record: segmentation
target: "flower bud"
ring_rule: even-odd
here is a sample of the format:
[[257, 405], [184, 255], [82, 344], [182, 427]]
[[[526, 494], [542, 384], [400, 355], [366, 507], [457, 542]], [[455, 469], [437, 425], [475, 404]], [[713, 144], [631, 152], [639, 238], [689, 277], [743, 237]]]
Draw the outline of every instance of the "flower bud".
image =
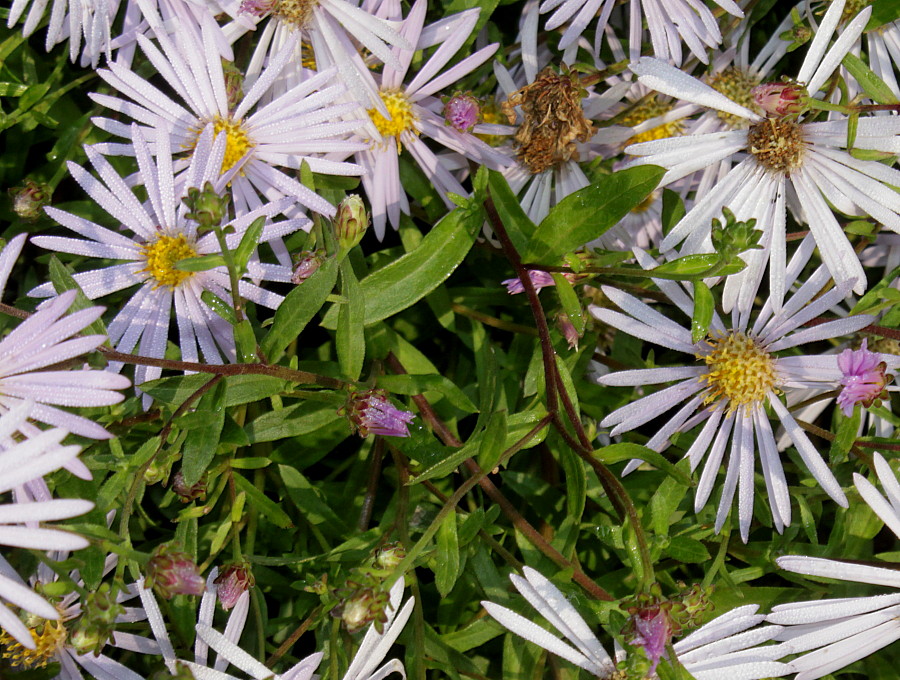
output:
[[406, 556], [406, 549], [398, 542], [394, 543], [388, 544], [379, 549], [375, 557], [375, 566], [380, 569], [387, 570], [392, 570], [398, 566]]
[[453, 96], [446, 100], [443, 111], [445, 124], [461, 132], [468, 132], [472, 130], [479, 120], [480, 112], [480, 106], [478, 100], [470, 94], [457, 91]]
[[186, 485], [182, 471], [179, 470], [174, 476], [171, 489], [179, 498], [180, 502], [187, 503], [195, 499], [206, 500], [207, 485], [205, 475], [197, 482], [191, 486]]
[[23, 186], [10, 188], [8, 192], [12, 199], [14, 212], [22, 219], [31, 222], [36, 220], [44, 213], [43, 208], [50, 204], [52, 191], [49, 185], [27, 179]]
[[560, 312], [556, 317], [556, 323], [557, 327], [567, 342], [570, 349], [577, 350], [580, 337], [581, 337], [568, 315], [564, 312]]
[[300, 285], [317, 271], [325, 259], [325, 251], [320, 249], [315, 251], [303, 251], [297, 255], [291, 280], [295, 285]]
[[229, 200], [228, 196], [217, 194], [211, 182], [207, 181], [202, 190], [195, 187], [188, 188], [188, 196], [182, 200], [190, 211], [186, 217], [197, 222], [200, 227], [199, 232], [208, 231], [214, 227], [221, 225], [227, 214], [227, 208]]
[[125, 608], [120, 604], [116, 602], [116, 594], [105, 582], [94, 592], [89, 593], [82, 600], [82, 614], [70, 634], [68, 642], [79, 654], [99, 654], [114, 632], [116, 619], [125, 613]]
[[344, 597], [339, 605], [332, 610], [332, 615], [341, 618], [347, 630], [352, 634], [373, 623], [380, 633], [383, 623], [387, 620], [386, 609], [389, 603], [388, 594], [356, 583], [347, 582], [348, 594]]
[[867, 339], [863, 339], [860, 350], [845, 349], [838, 357], [837, 364], [843, 375], [840, 382], [843, 388], [838, 396], [837, 401], [845, 416], [851, 416], [856, 403], [868, 408], [887, 398], [886, 386], [891, 382], [891, 377], [886, 374], [887, 368], [886, 362], [881, 360], [881, 356], [867, 349]]
[[229, 111], [234, 111], [243, 99], [244, 95], [243, 90], [244, 74], [232, 61], [222, 60], [222, 64], [228, 108]]
[[234, 563], [226, 566], [214, 582], [218, 587], [217, 593], [223, 609], [227, 611], [234, 607], [241, 595], [256, 584], [248, 563]]
[[776, 117], [795, 116], [801, 113], [805, 108], [809, 97], [805, 87], [797, 83], [783, 82], [779, 83], [767, 83], [754, 87], [751, 91], [754, 101], [765, 113], [770, 118]]
[[334, 224], [337, 239], [341, 248], [345, 252], [358, 244], [361, 240], [368, 226], [369, 218], [363, 200], [357, 194], [351, 194], [344, 198], [339, 205]]
[[408, 424], [416, 417], [412, 413], [399, 410], [388, 400], [386, 391], [378, 389], [371, 389], [363, 392], [353, 391], [349, 394], [347, 402], [339, 411], [339, 415], [346, 415], [349, 419], [353, 430], [363, 437], [373, 434], [385, 436], [409, 437]]
[[199, 573], [196, 564], [188, 554], [172, 549], [165, 545], [160, 545], [154, 552], [149, 561], [146, 568], [147, 572], [146, 582], [148, 586], [153, 588], [162, 598], [169, 599], [178, 594], [190, 595], [201, 595], [205, 589], [205, 581]]

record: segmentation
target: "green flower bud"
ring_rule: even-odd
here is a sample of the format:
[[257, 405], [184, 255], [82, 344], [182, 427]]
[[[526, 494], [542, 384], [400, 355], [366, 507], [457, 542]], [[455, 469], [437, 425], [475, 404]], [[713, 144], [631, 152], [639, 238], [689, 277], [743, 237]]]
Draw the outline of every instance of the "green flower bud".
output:
[[221, 224], [227, 215], [227, 207], [230, 198], [226, 195], [220, 196], [215, 191], [211, 182], [206, 182], [202, 190], [195, 187], [188, 188], [188, 196], [182, 199], [190, 211], [186, 216], [199, 224], [198, 232], [202, 233], [208, 231]]
[[31, 222], [36, 221], [44, 212], [44, 207], [50, 204], [52, 192], [48, 184], [40, 183], [27, 179], [23, 186], [10, 188], [8, 192], [12, 199], [14, 212], [22, 219]]
[[339, 204], [334, 226], [336, 235], [341, 249], [346, 252], [360, 242], [368, 226], [369, 218], [363, 201], [357, 194], [350, 194]]

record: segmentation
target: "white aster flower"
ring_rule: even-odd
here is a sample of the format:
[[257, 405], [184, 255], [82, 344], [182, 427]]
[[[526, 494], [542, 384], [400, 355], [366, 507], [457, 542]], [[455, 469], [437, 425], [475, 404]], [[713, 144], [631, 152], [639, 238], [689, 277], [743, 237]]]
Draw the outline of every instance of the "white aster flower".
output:
[[[828, 272], [821, 266], [776, 314], [768, 301], [752, 324], [749, 313], [734, 316], [728, 326], [714, 313], [707, 338], [694, 343], [690, 327], [681, 325], [631, 295], [606, 286], [602, 291], [625, 313], [592, 306], [591, 313], [601, 321], [652, 344], [693, 355], [700, 365], [617, 371], [601, 377], [600, 384], [615, 386], [640, 386], [676, 382], [670, 386], [632, 402], [607, 415], [600, 425], [612, 428], [612, 436], [635, 429], [681, 404], [679, 410], [646, 442], [648, 447], [659, 452], [667, 447], [671, 436], [706, 422], [684, 456], [690, 460], [692, 471], [707, 457], [696, 493], [695, 512], [705, 507], [730, 441], [730, 453], [715, 525], [716, 532], [722, 528], [737, 490], [740, 533], [746, 543], [753, 512], [756, 451], [759, 455], [775, 527], [779, 532], [791, 522], [790, 496], [767, 412], [770, 408], [779, 419], [813, 477], [827, 494], [845, 508], [848, 500], [824, 460], [777, 395], [795, 388], [826, 390], [836, 389], [842, 375], [835, 355], [803, 355], [779, 356], [780, 351], [858, 331], [873, 321], [873, 316], [859, 315], [830, 321], [805, 329], [804, 323], [822, 315], [847, 295], [853, 282], [846, 282], [815, 298], [829, 282]], [[669, 281], [654, 281], [689, 319], [693, 319], [694, 301], [679, 285]], [[787, 274], [791, 285], [808, 258], [812, 243], [807, 241], [792, 261]], [[635, 251], [644, 267], [654, 264], [645, 254]], [[625, 473], [637, 467], [631, 463]]]
[[[257, 106], [291, 58], [289, 48], [279, 52], [240, 101], [229, 101], [221, 59], [216, 50], [213, 28], [204, 24], [201, 44], [191, 32], [181, 30], [170, 36], [157, 34], [161, 50], [145, 36], [137, 36], [138, 44], [183, 104], [178, 102], [132, 71], [114, 62], [98, 72], [106, 81], [133, 101], [92, 93], [93, 100], [138, 122], [153, 155], [174, 154], [195, 150], [201, 132], [211, 123], [217, 133], [224, 132], [227, 140], [221, 173], [232, 171], [231, 190], [238, 215], [259, 207], [265, 202], [286, 197], [321, 214], [333, 216], [336, 208], [276, 166], [297, 170], [305, 160], [313, 172], [341, 175], [359, 175], [363, 170], [354, 164], [326, 160], [319, 155], [331, 152], [350, 153], [362, 146], [342, 139], [360, 123], [340, 119], [354, 109], [354, 104], [333, 104], [346, 88], [334, 81], [334, 70], [321, 73], [264, 105]], [[131, 125], [111, 119], [95, 118], [95, 125], [132, 142], [128, 144], [99, 144], [94, 148], [107, 155], [134, 155], [136, 142]], [[163, 144], [158, 137], [159, 126], [166, 125], [170, 131]], [[184, 168], [188, 161], [175, 162], [176, 173]], [[298, 212], [291, 202], [289, 216]]]
[[[747, 605], [733, 610], [711, 621], [673, 645], [677, 658], [696, 680], [754, 680], [787, 675], [792, 667], [777, 661], [791, 650], [779, 645], [764, 645], [782, 629], [776, 625], [751, 630], [766, 618], [756, 614], [758, 605]], [[589, 626], [560, 590], [533, 568], [524, 567], [524, 578], [514, 574], [510, 577], [519, 592], [570, 644], [528, 619], [502, 606], [486, 601], [481, 602], [489, 614], [510, 631], [604, 680], [618, 677], [616, 667], [625, 659], [625, 651], [616, 646], [615, 659], [609, 655]]]
[[[52, 499], [23, 502], [17, 492], [28, 484], [43, 481], [43, 476], [58, 470], [75, 459], [82, 450], [77, 446], [60, 446], [61, 441], [69, 433], [60, 429], [50, 429], [18, 443], [0, 448], [0, 494], [13, 493], [13, 502], [0, 503], [0, 545], [47, 551], [68, 551], [88, 547], [88, 541], [73, 533], [38, 525], [42, 523], [72, 518], [90, 511], [95, 505], [89, 501], [76, 499]], [[40, 650], [41, 642], [4, 603], [8, 603], [43, 619], [60, 620], [58, 610], [28, 587], [5, 560], [0, 560], [0, 626], [6, 633], [0, 636], [0, 644], [10, 644], [12, 638], [25, 650]], [[0, 416], [0, 440], [7, 441], [23, 426], [33, 405], [30, 401], [22, 403]]]
[[[84, 49], [80, 59], [81, 66], [91, 65], [95, 69], [102, 53], [110, 56], [112, 35], [111, 31], [121, 0], [53, 0], [45, 44], [48, 52], [57, 44], [69, 38], [70, 61], [75, 62], [84, 39]], [[13, 0], [9, 13], [7, 27], [12, 28], [22, 17], [26, 9], [30, 7], [24, 23], [23, 33], [26, 37], [31, 35], [41, 23], [46, 11], [48, 0]]]
[[[790, 663], [798, 673], [794, 680], [814, 680], [834, 672], [900, 639], [900, 572], [895, 568], [848, 563], [815, 557], [785, 556], [776, 559], [779, 568], [813, 577], [892, 587], [899, 592], [869, 597], [834, 599], [820, 599], [774, 606], [767, 620], [785, 626], [778, 639], [788, 640], [797, 652], [809, 651]], [[874, 456], [876, 473], [884, 490], [883, 496], [873, 484], [859, 474], [854, 474], [854, 483], [861, 497], [893, 533], [900, 539], [900, 482], [886, 460], [877, 451]]]
[[[481, 49], [441, 72], [468, 38], [476, 24], [480, 10], [473, 9], [451, 16], [440, 33], [439, 47], [407, 85], [405, 81], [416, 49], [394, 49], [401, 63], [398, 69], [386, 63], [378, 84], [368, 71], [363, 80], [369, 94], [383, 104], [385, 115], [374, 108], [369, 108], [370, 123], [359, 133], [366, 147], [355, 155], [357, 162], [367, 170], [361, 180], [372, 207], [373, 226], [378, 237], [383, 237], [386, 221], [397, 229], [401, 212], [409, 213], [409, 206], [400, 179], [398, 155], [406, 148], [449, 208], [454, 205], [446, 195], [450, 192], [464, 196], [467, 192], [424, 141], [423, 136], [432, 139], [445, 147], [492, 169], [499, 169], [511, 162], [509, 156], [491, 147], [474, 135], [487, 130], [477, 125], [470, 131], [463, 131], [446, 124], [441, 114], [443, 105], [437, 94], [488, 60], [499, 46], [495, 43]], [[424, 22], [428, 2], [417, 0], [402, 25], [401, 34], [410, 44], [417, 45], [425, 29]]]
[[[84, 417], [56, 407], [94, 407], [111, 405], [121, 402], [124, 396], [117, 391], [129, 387], [130, 383], [126, 378], [104, 371], [85, 369], [72, 371], [62, 370], [40, 370], [72, 359], [94, 350], [107, 340], [103, 335], [81, 335], [105, 310], [101, 307], [92, 307], [65, 315], [75, 300], [75, 291], [68, 291], [39, 309], [0, 341], [0, 414], [5, 413], [27, 400], [33, 402], [30, 412], [31, 419], [64, 429], [81, 436], [97, 439], [107, 439], [112, 437], [103, 427]], [[12, 239], [0, 254], [0, 295], [4, 289], [10, 273], [26, 240], [25, 234]], [[91, 478], [85, 466], [75, 459], [67, 469], [86, 480]], [[41, 430], [24, 420], [18, 432], [26, 437], [38, 434]], [[0, 437], [0, 446], [13, 443], [12, 439]]]
[[[748, 120], [750, 128], [669, 138], [628, 147], [627, 152], [640, 156], [639, 162], [660, 165], [668, 169], [661, 183], [666, 184], [702, 169], [741, 159], [662, 240], [661, 249], [668, 250], [685, 240], [681, 253], [709, 252], [709, 222], [727, 205], [739, 220], [757, 219], [757, 228], [764, 230], [763, 249], [741, 255], [750, 266], [727, 280], [722, 304], [727, 311], [736, 305], [742, 310], [749, 309], [768, 261], [771, 301], [779, 309], [786, 291], [784, 276], [786, 256], [785, 228], [787, 203], [800, 221], [807, 221], [824, 262], [838, 284], [854, 279], [856, 292], [864, 292], [867, 283], [860, 262], [834, 215], [833, 208], [850, 215], [866, 214], [893, 230], [900, 231], [900, 196], [890, 187], [900, 185], [900, 172], [875, 161], [860, 161], [846, 151], [848, 120], [805, 122], [792, 117], [764, 118], [696, 79], [658, 60], [644, 57], [631, 65], [642, 83], [661, 92]], [[836, 0], [830, 7], [810, 47], [797, 78], [814, 97], [834, 71], [866, 25], [871, 9], [867, 8], [850, 22], [831, 49], [826, 49], [844, 8], [844, 0]], [[872, 117], [859, 119], [856, 148], [892, 152], [899, 151], [900, 117]]]
[[[201, 134], [179, 192], [176, 188], [168, 132], [164, 124], [157, 131], [157, 158], [151, 157], [151, 147], [136, 124], [132, 129], [137, 159], [150, 199], [143, 205], [105, 158], [88, 146], [85, 151], [103, 181], [97, 179], [77, 164], [69, 162], [69, 170], [93, 200], [121, 224], [121, 230], [111, 230], [56, 208], [47, 208], [47, 214], [85, 239], [42, 235], [33, 240], [44, 248], [86, 256], [119, 260], [119, 264], [73, 275], [85, 294], [92, 299], [134, 286], [141, 286], [108, 326], [109, 339], [120, 352], [132, 352], [137, 346], [141, 355], [164, 358], [173, 304], [179, 332], [179, 345], [183, 361], [199, 361], [198, 347], [206, 362], [217, 363], [236, 360], [232, 326], [200, 300], [206, 289], [225, 301], [231, 301], [230, 282], [225, 266], [195, 273], [176, 270], [174, 264], [181, 259], [221, 252], [215, 233], [197, 235], [197, 223], [187, 218], [188, 208], [181, 200], [191, 187], [201, 187], [211, 181], [221, 193], [232, 175], [218, 177], [226, 147], [225, 135], [219, 135], [213, 145], [211, 125]], [[284, 211], [292, 199], [283, 198], [250, 211], [228, 223], [235, 230], [226, 237], [230, 248], [236, 247], [248, 227], [259, 217], [269, 218]], [[242, 297], [274, 310], [284, 298], [242, 278], [238, 292]], [[281, 265], [251, 262], [247, 276], [255, 280], [290, 282], [291, 268]], [[264, 242], [293, 232], [303, 224], [305, 218], [266, 224], [260, 241]], [[137, 366], [135, 384], [158, 377], [162, 371], [157, 367]], [[53, 290], [47, 283], [30, 291], [33, 296], [52, 296]]]
[[[639, 56], [642, 43], [643, 19], [646, 18], [654, 53], [659, 58], [680, 65], [682, 61], [682, 40], [687, 46], [691, 53], [704, 64], [708, 62], [707, 50], [716, 46], [722, 41], [722, 35], [712, 11], [705, 4], [688, 0], [633, 0], [630, 4], [630, 20], [629, 39], [633, 59]], [[539, 8], [540, 13], [554, 12], [546, 22], [546, 30], [554, 30], [569, 22], [559, 44], [560, 49], [565, 49], [576, 42], [592, 20], [598, 14], [594, 52], [599, 51], [600, 42], [616, 0], [543, 0]], [[744, 18], [743, 10], [732, 0], [714, 0], [715, 4], [733, 16]]]

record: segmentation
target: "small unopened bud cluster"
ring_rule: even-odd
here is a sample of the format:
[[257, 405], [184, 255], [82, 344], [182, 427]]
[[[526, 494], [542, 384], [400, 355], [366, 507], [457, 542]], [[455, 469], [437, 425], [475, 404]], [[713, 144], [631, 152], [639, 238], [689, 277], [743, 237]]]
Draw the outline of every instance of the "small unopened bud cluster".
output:
[[86, 654], [91, 653], [97, 656], [110, 639], [114, 631], [116, 619], [125, 613], [125, 607], [116, 602], [116, 592], [105, 582], [94, 592], [88, 593], [81, 601], [82, 613], [70, 635], [68, 642], [78, 654]]
[[388, 590], [385, 586], [387, 579], [406, 556], [406, 550], [398, 543], [383, 545], [368, 564], [354, 569], [353, 574], [342, 587], [335, 590], [334, 594], [340, 602], [331, 611], [332, 616], [340, 617], [349, 633], [354, 633], [371, 624], [380, 633], [387, 618], [387, 608], [389, 601]]
[[197, 566], [193, 559], [187, 554], [164, 545], [160, 545], [154, 552], [147, 564], [146, 571], [146, 585], [154, 589], [157, 594], [166, 599], [170, 599], [176, 595], [201, 595], [205, 590], [205, 581], [199, 573]]

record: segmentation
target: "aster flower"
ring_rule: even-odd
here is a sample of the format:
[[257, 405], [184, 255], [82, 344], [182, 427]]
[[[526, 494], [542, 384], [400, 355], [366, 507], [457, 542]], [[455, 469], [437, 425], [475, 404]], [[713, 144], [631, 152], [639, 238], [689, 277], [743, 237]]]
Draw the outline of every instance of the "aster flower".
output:
[[[174, 304], [182, 360], [198, 361], [198, 347], [205, 360], [216, 364], [236, 358], [231, 325], [215, 313], [200, 298], [207, 289], [223, 300], [231, 300], [229, 275], [223, 266], [196, 273], [175, 270], [174, 263], [184, 258], [220, 252], [216, 233], [197, 234], [197, 224], [187, 217], [188, 209], [181, 201], [189, 188], [213, 182], [221, 192], [231, 176], [218, 177], [226, 149], [226, 135], [219, 135], [213, 144], [211, 124], [200, 136], [189, 167], [185, 172], [182, 191], [176, 191], [168, 131], [163, 124], [157, 131], [156, 160], [151, 155], [151, 147], [138, 125], [132, 129], [140, 172], [144, 177], [150, 201], [142, 205], [105, 158], [88, 146], [85, 151], [103, 180], [96, 179], [80, 166], [69, 162], [70, 172], [98, 205], [119, 221], [123, 231], [109, 229], [56, 208], [47, 208], [48, 215], [86, 239], [51, 236], [35, 237], [35, 243], [49, 249], [81, 255], [121, 260], [119, 264], [73, 275], [85, 293], [91, 300], [131, 286], [141, 286], [108, 326], [109, 338], [119, 351], [130, 352], [137, 346], [142, 355], [163, 358], [168, 339], [170, 314]], [[255, 209], [227, 223], [234, 231], [226, 237], [229, 247], [236, 247], [247, 228], [259, 217], [269, 217], [282, 212], [293, 199], [283, 198]], [[274, 310], [284, 298], [246, 280], [239, 281], [239, 295]], [[256, 280], [290, 281], [290, 267], [250, 262], [248, 276]], [[302, 225], [306, 219], [294, 219], [264, 226], [262, 242], [290, 233]], [[162, 369], [139, 366], [135, 370], [135, 384], [159, 377]], [[29, 292], [35, 296], [53, 295], [52, 288], [47, 283]]]
[[[121, 0], [54, 0], [46, 36], [45, 47], [48, 52], [57, 44], [69, 38], [70, 61], [75, 62], [84, 39], [84, 49], [80, 59], [81, 66], [91, 65], [95, 69], [102, 53], [110, 57], [111, 31]], [[41, 23], [46, 11], [48, 0], [13, 0], [6, 27], [11, 28], [20, 21], [26, 9], [30, 7], [23, 26], [23, 33], [26, 37], [31, 35]]]
[[[658, 58], [680, 65], [682, 61], [682, 41], [686, 44], [693, 55], [703, 63], [708, 63], [707, 49], [717, 46], [722, 40], [722, 35], [712, 11], [706, 5], [688, 0], [633, 0], [630, 4], [630, 23], [629, 38], [633, 58], [640, 56], [642, 25], [645, 14], [654, 52]], [[600, 15], [597, 21], [594, 51], [598, 53], [601, 39], [616, 0], [543, 0], [539, 8], [541, 14], [553, 12], [546, 22], [546, 30], [554, 30], [569, 22], [560, 41], [559, 48], [566, 49], [575, 43], [595, 16]], [[733, 16], [743, 18], [743, 12], [733, 0], [714, 0], [715, 4]]]
[[[749, 313], [735, 316], [729, 327], [714, 313], [707, 338], [694, 343], [691, 331], [632, 296], [610, 287], [603, 287], [604, 294], [625, 313], [592, 306], [591, 313], [601, 321], [648, 342], [697, 357], [702, 365], [644, 369], [610, 373], [600, 378], [601, 384], [613, 386], [639, 386], [675, 382], [672, 386], [632, 402], [605, 417], [600, 426], [612, 428], [612, 436], [635, 429], [680, 404], [686, 402], [645, 444], [658, 452], [666, 448], [673, 433], [686, 431], [706, 421], [685, 455], [694, 469], [708, 456], [695, 496], [695, 511], [699, 511], [709, 499], [726, 447], [730, 443], [729, 460], [715, 525], [716, 532], [722, 528], [737, 490], [740, 534], [747, 542], [754, 500], [753, 476], [757, 449], [776, 530], [780, 531], [791, 522], [790, 497], [766, 410], [774, 411], [813, 477], [831, 498], [846, 508], [847, 499], [827, 465], [777, 394], [796, 388], [827, 390], [836, 388], [841, 376], [835, 355], [778, 356], [780, 351], [858, 331], [873, 321], [871, 316], [856, 315], [802, 329], [804, 323], [821, 315], [846, 296], [853, 281], [846, 282], [815, 298], [829, 282], [828, 270], [820, 266], [777, 313], [768, 301], [752, 324]], [[693, 318], [694, 301], [676, 283], [657, 280], [657, 284], [689, 319]], [[810, 254], [798, 251], [785, 275], [792, 285]], [[652, 260], [638, 253], [644, 267], [652, 265]], [[809, 249], [812, 243], [807, 241], [802, 248]]]
[[[808, 652], [790, 662], [798, 673], [794, 680], [814, 680], [834, 672], [900, 639], [900, 592], [875, 596], [834, 599], [820, 599], [774, 606], [767, 620], [786, 626], [778, 638], [787, 640], [797, 652]], [[776, 559], [779, 568], [812, 577], [886, 586], [900, 590], [900, 573], [894, 568], [848, 563], [822, 558], [799, 556], [784, 556]], [[873, 484], [859, 474], [854, 474], [854, 484], [861, 497], [893, 533], [900, 539], [900, 483], [888, 463], [878, 452], [874, 456], [876, 474], [884, 490], [883, 496]]]
[[[697, 680], [721, 680], [724, 676], [736, 680], [750, 680], [783, 676], [790, 672], [791, 667], [776, 660], [789, 653], [784, 647], [777, 645], [763, 646], [781, 630], [777, 625], [750, 630], [766, 618], [756, 614], [758, 606], [748, 605], [731, 611], [711, 621], [672, 646], [680, 662]], [[562, 640], [531, 620], [493, 602], [481, 602], [488, 613], [508, 630], [604, 680], [618, 677], [617, 668], [625, 658], [625, 652], [617, 646], [614, 659], [608, 654], [589, 626], [560, 590], [533, 568], [524, 567], [524, 578], [514, 574], [510, 577], [517, 590], [570, 644]]]
[[[726, 312], [736, 305], [746, 311], [756, 293], [767, 262], [769, 267], [771, 301], [778, 310], [786, 292], [784, 276], [786, 256], [785, 231], [787, 202], [798, 219], [808, 222], [823, 260], [838, 284], [854, 279], [856, 292], [865, 291], [866, 281], [860, 262], [828, 203], [843, 213], [857, 215], [864, 212], [894, 231], [900, 230], [900, 199], [890, 186], [900, 185], [900, 172], [875, 161], [859, 161], [847, 152], [847, 119], [808, 123], [793, 116], [765, 118], [705, 84], [657, 60], [644, 57], [630, 66], [641, 82], [658, 91], [748, 120], [750, 128], [672, 138], [630, 146], [627, 151], [640, 157], [639, 162], [660, 165], [668, 169], [663, 184], [726, 161], [741, 159], [664, 238], [660, 247], [665, 250], [685, 241], [681, 253], [710, 251], [708, 224], [727, 205], [740, 220], [755, 218], [764, 235], [761, 250], [742, 255], [749, 267], [727, 279], [723, 300]], [[863, 30], [871, 11], [869, 7], [852, 20], [832, 47], [826, 49], [842, 14], [844, 0], [832, 2], [796, 78], [814, 98]], [[897, 117], [860, 117], [855, 145], [861, 149], [896, 151], [900, 121]]]
[[[531, 281], [536, 290], [540, 290], [545, 287], [555, 286], [555, 282], [551, 273], [541, 270], [528, 270], [528, 274]], [[513, 278], [504, 280], [501, 282], [507, 289], [509, 295], [524, 293], [524, 287], [521, 281], [517, 276]], [[573, 283], [575, 274], [567, 273], [563, 275]]]
[[[201, 131], [211, 124], [217, 133], [224, 133], [227, 141], [220, 173], [231, 172], [230, 187], [239, 216], [268, 202], [290, 196], [289, 215], [293, 217], [298, 211], [293, 202], [327, 216], [335, 215], [335, 207], [276, 167], [298, 169], [305, 160], [313, 172], [342, 175], [361, 174], [361, 167], [319, 157], [326, 152], [353, 152], [362, 146], [341, 138], [359, 126], [359, 122], [340, 119], [354, 109], [354, 104], [333, 104], [346, 88], [334, 82], [335, 71], [324, 71], [264, 105], [259, 105], [290, 59], [290, 49], [281, 50], [239, 102], [229, 102], [221, 59], [215, 49], [214, 29], [205, 22], [200, 43], [192, 32], [179, 31], [171, 35], [157, 34], [161, 49], [143, 35], [137, 38], [140, 47], [184, 104], [179, 103], [126, 67], [113, 63], [97, 73], [132, 101], [95, 93], [91, 95], [96, 102], [137, 121], [153, 155], [177, 154], [196, 149]], [[94, 148], [104, 154], [133, 155], [138, 144], [132, 125], [105, 118], [93, 119], [100, 128], [129, 140], [129, 144], [100, 143]], [[161, 143], [160, 126], [165, 125], [171, 130]], [[174, 162], [175, 173], [184, 169], [188, 161]], [[282, 252], [282, 264], [288, 265], [287, 254]]]
[[[81, 335], [105, 310], [101, 307], [93, 307], [65, 315], [75, 300], [75, 291], [68, 291], [41, 308], [11, 331], [0, 343], [0, 414], [7, 412], [25, 401], [31, 401], [30, 418], [88, 438], [105, 439], [112, 437], [105, 428], [86, 418], [56, 407], [87, 407], [108, 406], [122, 401], [123, 395], [117, 391], [129, 387], [131, 383], [126, 378], [103, 371], [85, 369], [73, 371], [59, 370], [40, 370], [75, 358], [95, 349], [107, 340], [104, 335]], [[13, 238], [0, 253], [0, 296], [4, 290], [10, 274], [26, 240], [25, 234]], [[90, 480], [90, 473], [80, 461], [73, 459], [66, 465], [71, 473]], [[37, 435], [41, 431], [28, 421], [22, 421], [18, 432], [25, 437]]]
[[886, 375], [887, 365], [878, 354], [867, 350], [867, 339], [863, 339], [861, 347], [857, 350], [845, 349], [838, 357], [838, 365], [843, 375], [840, 382], [843, 389], [836, 400], [846, 416], [850, 416], [856, 403], [868, 408], [877, 401], [887, 396], [885, 390], [888, 380]]
[[[480, 9], [463, 11], [445, 21], [440, 34], [439, 47], [409, 83], [404, 83], [416, 48], [395, 50], [402, 65], [397, 69], [387, 63], [378, 82], [367, 72], [363, 80], [370, 96], [383, 103], [384, 109], [369, 107], [370, 122], [360, 133], [366, 146], [354, 158], [367, 171], [361, 180], [372, 207], [373, 226], [377, 237], [383, 237], [386, 221], [397, 229], [401, 212], [409, 213], [408, 203], [400, 181], [398, 155], [406, 148], [449, 208], [454, 206], [447, 193], [466, 195], [466, 191], [423, 140], [424, 136], [486, 167], [499, 170], [510, 162], [509, 156], [489, 146], [472, 133], [484, 131], [477, 125], [469, 133], [445, 124], [442, 103], [435, 95], [484, 63], [496, 52], [498, 45], [493, 44], [476, 51], [445, 71], [441, 72], [468, 38], [476, 24]], [[400, 34], [412, 45], [417, 45], [424, 31], [428, 29], [424, 24], [427, 2], [417, 0], [403, 24]]]
[[[0, 504], [0, 545], [40, 550], [67, 551], [88, 547], [88, 540], [69, 532], [37, 525], [39, 523], [62, 520], [81, 515], [93, 509], [93, 502], [77, 499], [52, 499], [22, 502], [14, 492], [30, 483], [43, 480], [43, 476], [58, 470], [75, 459], [82, 450], [77, 446], [60, 446], [61, 441], [69, 433], [60, 429], [50, 429], [18, 443], [14, 443], [0, 447], [0, 495], [12, 491], [14, 500]], [[38, 650], [41, 641], [34, 638], [28, 628], [5, 606], [4, 602], [14, 605], [36, 616], [55, 621], [61, 618], [56, 608], [39, 596], [21, 580], [5, 559], [0, 565], [0, 626], [5, 632], [0, 638], [0, 644], [13, 638], [25, 650]], [[0, 441], [9, 442], [16, 431], [22, 428], [33, 407], [33, 402], [24, 401], [0, 415]]]

